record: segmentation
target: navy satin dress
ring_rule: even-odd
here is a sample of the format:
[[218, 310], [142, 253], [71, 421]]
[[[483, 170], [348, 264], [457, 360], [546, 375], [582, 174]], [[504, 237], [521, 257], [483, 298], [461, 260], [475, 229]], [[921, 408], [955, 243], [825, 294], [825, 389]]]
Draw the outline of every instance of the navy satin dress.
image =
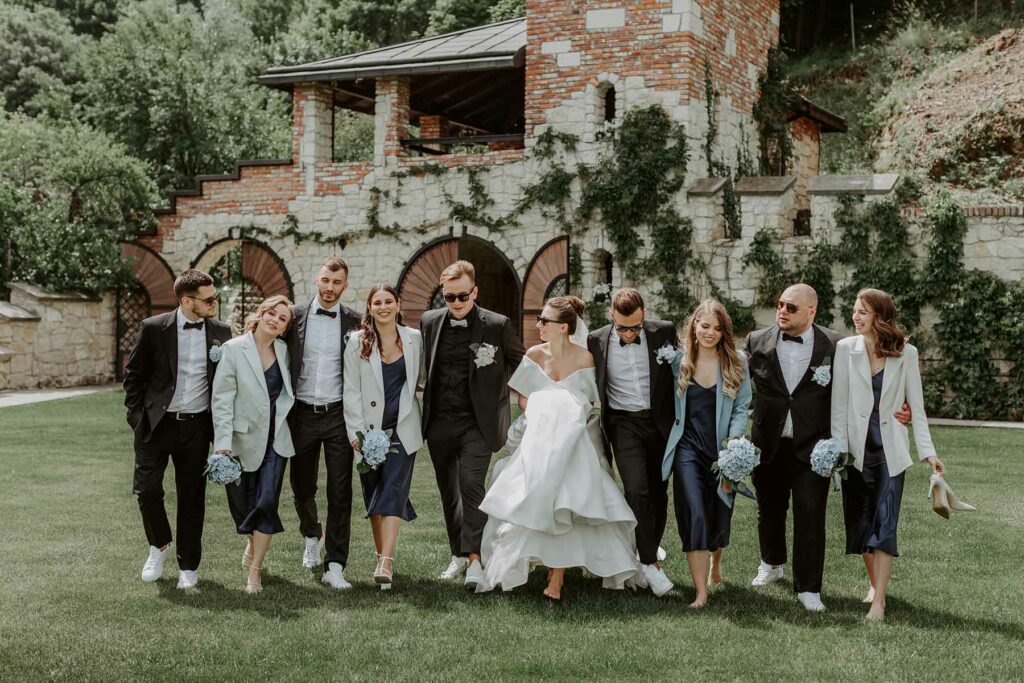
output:
[[264, 373], [270, 401], [270, 427], [264, 459], [259, 468], [253, 472], [243, 471], [239, 480], [226, 486], [230, 511], [239, 534], [251, 534], [254, 530], [266, 534], [275, 534], [284, 530], [278, 510], [286, 459], [278, 455], [273, 448], [276, 418], [276, 402], [283, 387], [283, 375], [276, 360]]
[[392, 434], [392, 448], [398, 451], [388, 454], [384, 462], [374, 470], [359, 475], [368, 517], [372, 515], [401, 517], [404, 521], [412, 521], [417, 516], [409, 500], [409, 495], [413, 471], [414, 456], [407, 453], [398, 436], [396, 428], [398, 423], [400, 399], [407, 377], [404, 355], [392, 363], [382, 363], [382, 370], [385, 400], [381, 430], [396, 430]]
[[884, 376], [884, 369], [872, 377], [874, 400], [873, 410], [870, 418], [862, 473], [851, 467], [842, 488], [847, 542], [846, 554], [863, 554], [877, 549], [897, 557], [897, 528], [904, 483], [904, 473], [890, 477], [881, 438], [879, 406]]
[[673, 489], [675, 513], [684, 552], [703, 550], [714, 551], [729, 545], [732, 509], [722, 501], [717, 492], [719, 478], [710, 468], [718, 459], [716, 424], [716, 386], [705, 388], [692, 380], [687, 387], [685, 425], [684, 432], [676, 448], [673, 469], [674, 478]]

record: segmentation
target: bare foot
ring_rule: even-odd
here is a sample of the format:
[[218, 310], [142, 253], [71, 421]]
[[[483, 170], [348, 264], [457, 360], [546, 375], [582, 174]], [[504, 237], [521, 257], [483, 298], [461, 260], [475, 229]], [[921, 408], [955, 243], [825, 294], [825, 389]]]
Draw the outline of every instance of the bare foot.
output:
[[553, 600], [560, 600], [561, 596], [561, 590], [564, 580], [562, 572], [557, 573], [553, 570], [549, 570], [548, 577], [548, 586], [544, 589], [543, 594], [546, 597]]
[[708, 601], [708, 594], [702, 594], [698, 593], [696, 598], [688, 607], [691, 609], [702, 609], [707, 605]]
[[872, 621], [877, 621], [879, 622], [884, 620], [885, 612], [885, 605], [883, 604], [872, 603], [872, 605], [866, 617], [867, 620]]
[[875, 591], [874, 586], [870, 587], [866, 597], [861, 601], [864, 603], [869, 603], [869, 604], [874, 602]]

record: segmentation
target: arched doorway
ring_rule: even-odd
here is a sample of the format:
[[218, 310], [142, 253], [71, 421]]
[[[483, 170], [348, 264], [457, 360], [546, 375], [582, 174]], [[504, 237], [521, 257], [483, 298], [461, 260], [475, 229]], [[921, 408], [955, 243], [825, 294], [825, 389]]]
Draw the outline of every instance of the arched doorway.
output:
[[150, 316], [174, 310], [177, 306], [173, 288], [175, 276], [170, 267], [158, 253], [143, 245], [125, 242], [121, 246], [122, 257], [129, 261], [135, 278], [134, 287], [119, 289], [116, 298], [116, 323], [117, 357], [115, 367], [119, 378], [123, 377], [123, 369], [136, 339], [141, 322]]
[[424, 311], [443, 306], [438, 279], [443, 269], [456, 260], [466, 260], [474, 264], [476, 271], [479, 306], [508, 316], [515, 324], [520, 318], [520, 281], [511, 261], [490, 242], [473, 236], [464, 236], [460, 238], [444, 238], [424, 245], [407, 263], [398, 283], [405, 323], [417, 327]]
[[522, 315], [522, 333], [524, 345], [528, 348], [541, 342], [536, 325], [537, 319], [543, 309], [544, 303], [550, 297], [568, 294], [569, 289], [568, 274], [569, 244], [568, 236], [552, 239], [538, 251], [527, 270], [523, 290]]
[[294, 299], [292, 282], [282, 261], [268, 246], [256, 240], [224, 238], [208, 246], [193, 263], [193, 267], [209, 273], [213, 278], [218, 289], [219, 310], [218, 317], [231, 325], [236, 335], [240, 334], [246, 318], [254, 312], [262, 300], [270, 296], [285, 295], [290, 299]]

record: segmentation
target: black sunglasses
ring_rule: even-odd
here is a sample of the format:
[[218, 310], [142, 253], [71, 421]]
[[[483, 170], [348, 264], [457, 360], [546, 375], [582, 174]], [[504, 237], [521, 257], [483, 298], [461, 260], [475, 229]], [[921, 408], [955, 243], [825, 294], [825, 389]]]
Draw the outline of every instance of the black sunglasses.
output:
[[449, 293], [447, 294], [443, 294], [443, 299], [448, 303], [453, 303], [457, 300], [460, 302], [466, 302], [470, 299], [472, 292], [464, 292], [466, 293], [453, 294]]
[[784, 308], [791, 314], [797, 313], [802, 307], [790, 302], [785, 302], [780, 300], [776, 302], [776, 309], [780, 310]]
[[217, 301], [217, 295], [206, 298], [200, 298], [190, 295], [184, 295], [190, 298], [199, 301], [206, 305], [211, 305]]
[[546, 318], [542, 316], [538, 316], [538, 322], [543, 325], [552, 324], [552, 323], [557, 324], [563, 324], [558, 321]]
[[625, 326], [623, 325], [615, 325], [616, 332], [621, 333], [631, 332], [638, 333], [642, 330], [642, 325]]

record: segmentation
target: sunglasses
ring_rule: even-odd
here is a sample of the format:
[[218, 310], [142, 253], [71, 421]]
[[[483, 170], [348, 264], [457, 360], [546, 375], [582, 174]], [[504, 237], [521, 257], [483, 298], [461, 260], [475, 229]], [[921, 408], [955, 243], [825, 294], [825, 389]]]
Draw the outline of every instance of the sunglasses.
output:
[[775, 306], [777, 310], [781, 310], [784, 308], [791, 314], [795, 314], [802, 308], [807, 308], [805, 307], [801, 307], [795, 304], [790, 302], [785, 302], [780, 300], [776, 302]]
[[448, 303], [454, 303], [456, 300], [463, 303], [469, 301], [471, 296], [472, 292], [463, 292], [465, 293], [454, 294], [450, 293], [446, 294], [443, 294], [443, 299]]
[[187, 297], [200, 302], [208, 306], [214, 304], [217, 300], [217, 294], [210, 297], [201, 299], [197, 297], [189, 295], [186, 295]]
[[554, 323], [555, 324], [562, 324], [555, 320], [549, 319], [542, 316], [538, 316], [538, 321], [541, 325], [545, 325]]
[[621, 325], [615, 325], [615, 331], [621, 334], [623, 333], [630, 332], [639, 333], [642, 329], [642, 325], [627, 326]]

